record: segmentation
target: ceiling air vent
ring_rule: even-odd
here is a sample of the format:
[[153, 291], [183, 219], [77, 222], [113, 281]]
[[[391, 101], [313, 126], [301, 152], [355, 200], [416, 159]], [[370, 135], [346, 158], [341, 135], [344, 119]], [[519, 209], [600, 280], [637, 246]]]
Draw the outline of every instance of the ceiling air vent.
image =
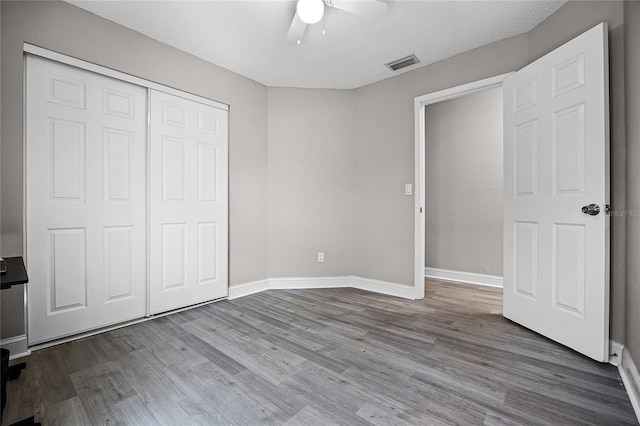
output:
[[413, 54], [410, 55], [406, 56], [385, 64], [390, 70], [395, 71], [420, 62], [420, 60]]

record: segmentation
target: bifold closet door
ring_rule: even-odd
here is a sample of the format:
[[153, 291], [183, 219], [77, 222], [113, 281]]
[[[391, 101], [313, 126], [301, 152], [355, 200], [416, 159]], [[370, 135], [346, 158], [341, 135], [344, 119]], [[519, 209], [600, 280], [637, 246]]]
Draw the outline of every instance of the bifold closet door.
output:
[[26, 62], [26, 258], [30, 281], [28, 285], [28, 337], [31, 345], [133, 319], [143, 317], [146, 312], [146, 178], [145, 158], [147, 89], [138, 86], [29, 55]]
[[150, 90], [150, 140], [149, 144], [150, 194], [149, 254], [150, 258], [150, 313], [154, 314], [228, 296], [228, 150], [227, 111], [154, 90]]

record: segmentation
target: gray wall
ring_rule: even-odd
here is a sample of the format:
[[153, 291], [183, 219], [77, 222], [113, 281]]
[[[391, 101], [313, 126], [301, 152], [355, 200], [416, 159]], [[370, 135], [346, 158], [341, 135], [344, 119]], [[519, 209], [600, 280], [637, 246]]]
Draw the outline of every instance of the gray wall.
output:
[[404, 196], [404, 184], [414, 182], [414, 97], [519, 69], [529, 62], [529, 46], [527, 34], [523, 34], [476, 49], [402, 75], [360, 88], [356, 90], [356, 118], [355, 205], [356, 213], [355, 236], [355, 275], [410, 285], [414, 284], [414, 198]]
[[[611, 206], [614, 211], [626, 211], [626, 190], [627, 186], [626, 171], [626, 155], [625, 100], [624, 65], [625, 61], [624, 44], [624, 24], [610, 30], [610, 112], [611, 200]], [[626, 220], [624, 216], [612, 215], [610, 219], [611, 245], [611, 255], [610, 264], [611, 276], [610, 309], [612, 329], [612, 338], [619, 342], [625, 342], [625, 331], [624, 326], [626, 315], [627, 262], [626, 241], [627, 237]]]
[[480, 91], [473, 94], [425, 106], [425, 267], [503, 276], [503, 132], [502, 87]]
[[[627, 162], [627, 208], [636, 212], [640, 211], [640, 168], [637, 163], [640, 156], [640, 11], [640, 2], [625, 2], [625, 44], [626, 60], [625, 64], [626, 76], [626, 134], [628, 143]], [[628, 257], [626, 307], [626, 346], [633, 358], [636, 366], [640, 366], [640, 261], [640, 217], [636, 215], [627, 217], [627, 253]]]
[[[230, 279], [233, 284], [267, 278], [267, 90], [265, 86], [139, 34], [73, 6], [60, 2], [18, 2], [2, 1], [1, 46], [2, 133], [1, 156], [1, 239], [0, 253], [4, 256], [23, 255], [22, 119], [23, 41], [27, 42], [222, 102], [230, 105], [230, 130], [229, 153], [230, 183]], [[24, 333], [24, 325], [15, 321], [21, 321], [21, 292], [19, 287], [10, 293], [2, 291], [2, 338]], [[7, 307], [16, 307], [20, 311], [18, 315]]]
[[[269, 277], [311, 277], [349, 275], [353, 270], [353, 232], [354, 218], [353, 195], [353, 176], [355, 123], [354, 116], [354, 93], [349, 90], [329, 90], [269, 88], [268, 92], [269, 242]], [[317, 252], [325, 252], [325, 263], [317, 263]]]
[[[3, 290], [0, 294], [0, 326], [0, 336], [16, 336], [24, 333], [23, 307], [22, 304], [15, 304], [14, 301], [21, 301], [23, 296], [24, 291], [23, 286], [17, 286], [7, 290]], [[0, 101], [0, 136], [2, 133], [2, 106]], [[2, 58], [0, 54], [0, 82], [2, 78]], [[16, 320], [4, 321], [2, 320], [5, 316]], [[0, 212], [2, 212], [2, 197], [0, 197]], [[2, 33], [0, 30], [0, 47], [2, 44]], [[2, 99], [2, 87], [0, 84], [0, 99]], [[2, 18], [2, 9], [0, 6], [0, 23]], [[2, 164], [2, 153], [0, 149], [0, 164]], [[0, 232], [0, 248], [2, 244], [2, 235]], [[0, 187], [1, 189], [2, 177], [0, 173]], [[0, 215], [0, 225], [2, 220]], [[4, 254], [0, 250], [0, 255]]]

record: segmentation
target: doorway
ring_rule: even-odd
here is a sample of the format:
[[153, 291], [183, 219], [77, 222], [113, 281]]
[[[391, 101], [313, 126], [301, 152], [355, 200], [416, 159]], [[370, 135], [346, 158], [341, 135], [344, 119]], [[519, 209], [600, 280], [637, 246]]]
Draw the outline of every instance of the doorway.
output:
[[503, 110], [502, 87], [498, 86], [444, 101], [427, 105], [425, 109], [425, 192], [427, 213], [425, 217], [425, 277], [502, 287], [503, 237]]
[[455, 87], [425, 95], [415, 98], [414, 106], [416, 129], [416, 145], [415, 183], [416, 187], [415, 196], [416, 209], [415, 222], [416, 235], [415, 240], [415, 280], [416, 298], [424, 298], [424, 285], [426, 250], [426, 240], [425, 236], [426, 228], [425, 220], [426, 214], [431, 205], [430, 200], [426, 199], [426, 187], [425, 183], [426, 173], [426, 148], [425, 144], [426, 130], [426, 110], [427, 106], [451, 100], [478, 93], [487, 89], [501, 88], [503, 82], [511, 73], [504, 74]]

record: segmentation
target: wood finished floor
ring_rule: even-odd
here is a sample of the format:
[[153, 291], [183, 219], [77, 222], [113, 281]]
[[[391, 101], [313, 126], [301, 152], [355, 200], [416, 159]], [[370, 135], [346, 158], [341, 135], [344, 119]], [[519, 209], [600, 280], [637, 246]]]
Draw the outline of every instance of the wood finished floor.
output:
[[638, 424], [615, 366], [597, 363], [508, 321], [501, 316], [501, 289], [427, 281], [425, 300], [410, 301], [352, 289], [272, 290], [230, 301], [219, 302], [84, 339], [33, 352], [20, 379], [8, 383], [8, 403], [2, 424], [8, 424], [34, 414], [44, 425], [189, 424], [288, 425], [550, 425], [613, 425]]

